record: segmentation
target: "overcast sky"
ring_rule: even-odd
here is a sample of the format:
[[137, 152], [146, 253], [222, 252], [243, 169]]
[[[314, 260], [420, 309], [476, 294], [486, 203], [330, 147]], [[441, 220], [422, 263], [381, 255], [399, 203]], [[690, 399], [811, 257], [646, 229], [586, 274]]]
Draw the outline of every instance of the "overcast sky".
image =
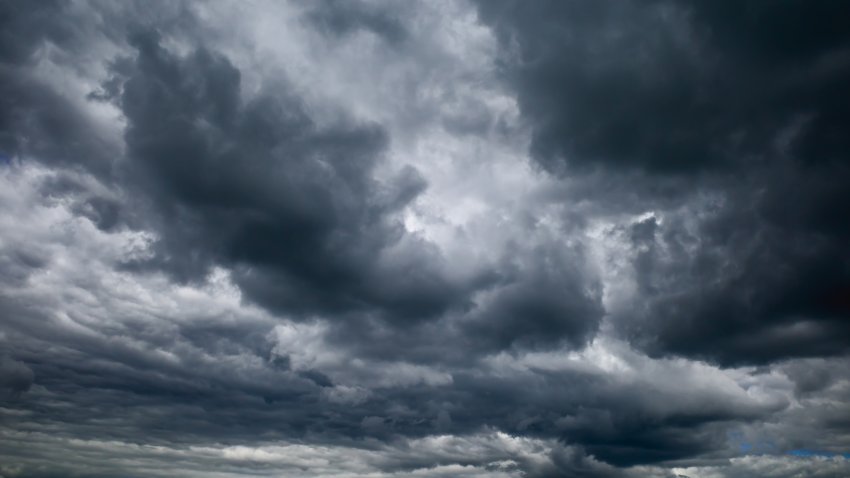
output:
[[850, 27], [850, 3], [843, 0], [263, 1], [1, 0], [0, 22], [0, 478], [307, 477], [395, 477], [834, 478], [850, 476]]

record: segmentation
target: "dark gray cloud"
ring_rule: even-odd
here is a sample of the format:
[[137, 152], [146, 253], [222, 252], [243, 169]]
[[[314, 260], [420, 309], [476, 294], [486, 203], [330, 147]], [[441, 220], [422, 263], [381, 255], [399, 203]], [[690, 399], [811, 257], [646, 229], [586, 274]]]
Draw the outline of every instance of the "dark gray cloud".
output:
[[30, 389], [34, 378], [32, 370], [24, 363], [4, 357], [0, 361], [0, 388], [11, 395], [18, 396]]
[[41, 160], [69, 167], [81, 167], [101, 175], [109, 174], [112, 159], [117, 152], [117, 148], [92, 133], [94, 126], [88, 118], [83, 117], [67, 99], [60, 96], [41, 80], [34, 78], [12, 63], [0, 64], [0, 94], [2, 98], [2, 112], [0, 116], [0, 147], [7, 158], [16, 155], [44, 158]]
[[[483, 21], [493, 26], [504, 49], [503, 75], [516, 89], [522, 113], [533, 126], [532, 154], [545, 169], [561, 175], [599, 173], [628, 178], [614, 184], [643, 196], [629, 206], [638, 212], [655, 210], [665, 223], [651, 219], [635, 226], [632, 236], [638, 292], [633, 307], [616, 315], [623, 326], [652, 352], [697, 356], [727, 363], [763, 362], [787, 356], [845, 353], [848, 341], [846, 293], [850, 280], [844, 205], [849, 175], [843, 134], [848, 116], [846, 85], [849, 72], [850, 37], [832, 19], [846, 14], [843, 3], [785, 2], [780, 7], [763, 1], [733, 6], [709, 2], [542, 3], [532, 8], [513, 2], [482, 2], [479, 9]], [[669, 182], [671, 177], [686, 186], [660, 201], [647, 185]], [[684, 204], [695, 204], [699, 195], [714, 195], [715, 203], [674, 211]], [[607, 193], [590, 192], [593, 198], [604, 205]], [[684, 227], [696, 214], [697, 224]], [[598, 175], [588, 179], [601, 186]]]
[[4, 26], [0, 51], [0, 56], [4, 63], [18, 64], [29, 62], [43, 44], [48, 42], [64, 46], [68, 46], [78, 41], [78, 32], [76, 24], [62, 22], [56, 15], [68, 15], [67, 2], [58, 0], [44, 2], [34, 6], [25, 5], [13, 2], [4, 3], [0, 12], [0, 20]]
[[850, 277], [846, 125], [849, 36], [839, 24], [846, 6], [838, 2], [496, 2], [400, 5], [380, 2], [116, 4], [92, 0], [0, 5], [0, 342], [0, 476], [357, 476], [498, 477], [845, 476], [848, 472], [847, 320]]
[[847, 13], [841, 2], [787, 2], [781, 6], [755, 1], [742, 6], [720, 5], [715, 2], [625, 2], [588, 5], [582, 2], [544, 2], [530, 9], [518, 2], [481, 2], [479, 10], [483, 21], [493, 25], [502, 45], [506, 48], [505, 75], [516, 86], [522, 112], [534, 123], [533, 152], [549, 170], [560, 171], [564, 162], [574, 167], [592, 167], [596, 164], [644, 169], [655, 172], [688, 172], [745, 161], [756, 162], [771, 151], [782, 128], [810, 117], [795, 146], [804, 161], [820, 162], [838, 160], [846, 148], [838, 132], [845, 125], [847, 102], [843, 86], [847, 77], [847, 33], [833, 20]]
[[287, 94], [285, 80], [243, 104], [240, 95], [240, 72], [225, 58], [202, 48], [181, 59], [162, 49], [155, 34], [144, 33], [130, 40], [139, 53], [127, 68], [121, 96], [117, 100], [129, 123], [126, 136], [130, 164], [124, 174], [141, 180], [139, 186], [154, 199], [164, 237], [155, 262], [183, 278], [203, 276], [211, 265], [224, 262], [236, 268], [239, 283], [248, 295], [266, 305], [291, 312], [314, 311], [353, 312], [365, 306], [387, 311], [388, 317], [397, 322], [440, 313], [463, 296], [427, 264], [427, 255], [398, 266], [418, 268], [417, 274], [395, 274], [390, 282], [378, 264], [381, 250], [399, 242], [403, 233], [390, 215], [414, 198], [427, 185], [414, 169], [408, 168], [386, 183], [378, 183], [369, 176], [384, 150], [387, 136], [377, 124], [358, 124], [344, 118], [332, 125], [317, 126], [297, 97]]

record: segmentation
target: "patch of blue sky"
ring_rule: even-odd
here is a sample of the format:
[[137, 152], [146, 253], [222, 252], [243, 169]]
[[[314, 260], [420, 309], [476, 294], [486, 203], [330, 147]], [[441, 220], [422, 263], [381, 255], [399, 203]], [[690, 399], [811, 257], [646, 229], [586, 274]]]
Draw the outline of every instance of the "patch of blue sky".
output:
[[850, 452], [838, 453], [820, 450], [813, 450], [802, 448], [787, 451], [786, 454], [788, 455], [800, 457], [842, 457], [845, 459], [850, 459]]

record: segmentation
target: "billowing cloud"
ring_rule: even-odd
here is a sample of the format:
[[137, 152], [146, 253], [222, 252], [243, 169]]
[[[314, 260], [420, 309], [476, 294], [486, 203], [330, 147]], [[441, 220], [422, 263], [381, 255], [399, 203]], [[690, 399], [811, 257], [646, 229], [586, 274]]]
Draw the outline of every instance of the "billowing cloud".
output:
[[[847, 203], [848, 173], [843, 131], [846, 127], [849, 36], [829, 19], [844, 15], [844, 5], [791, 2], [778, 6], [754, 1], [733, 9], [713, 2], [622, 2], [616, 3], [550, 2], [528, 7], [518, 2], [480, 2], [482, 21], [493, 26], [502, 48], [502, 75], [516, 90], [520, 108], [532, 127], [531, 152], [535, 161], [556, 175], [583, 177], [600, 187], [624, 189], [613, 194], [590, 188], [577, 194], [591, 198], [608, 213], [634, 208], [637, 214], [651, 212], [653, 217], [608, 229], [631, 244], [636, 294], [625, 311], [615, 313], [624, 328], [651, 352], [691, 355], [727, 363], [763, 362], [790, 355], [844, 354], [848, 341], [846, 292], [850, 279], [847, 226], [840, 204]], [[810, 27], [802, 18], [824, 19], [825, 23]], [[639, 198], [624, 206], [621, 197]]]

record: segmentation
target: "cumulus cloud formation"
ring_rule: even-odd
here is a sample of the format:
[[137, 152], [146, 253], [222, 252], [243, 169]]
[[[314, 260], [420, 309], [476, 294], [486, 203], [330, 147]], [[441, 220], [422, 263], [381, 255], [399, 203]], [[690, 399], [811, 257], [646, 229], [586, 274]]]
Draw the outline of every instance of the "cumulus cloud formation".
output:
[[53, 0], [0, 2], [0, 426], [0, 477], [312, 476], [427, 477], [837, 477], [850, 475], [850, 221], [850, 166], [845, 132], [850, 124], [850, 37], [841, 20], [850, 12], [843, 2], [492, 1], [128, 2]]

